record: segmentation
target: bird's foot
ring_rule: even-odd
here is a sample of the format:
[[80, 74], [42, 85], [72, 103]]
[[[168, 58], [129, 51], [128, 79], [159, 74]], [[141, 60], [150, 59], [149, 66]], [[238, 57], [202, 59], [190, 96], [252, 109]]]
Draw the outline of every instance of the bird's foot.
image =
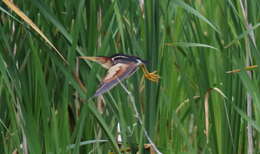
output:
[[157, 74], [155, 73], [158, 71], [150, 72], [148, 71], [145, 65], [142, 65], [141, 67], [144, 73], [145, 78], [146, 78], [151, 81], [156, 82], [158, 82], [160, 78], [161, 77]]
[[150, 73], [148, 72], [144, 74], [145, 78], [146, 78], [154, 82], [158, 82], [160, 78], [161, 77], [157, 74], [155, 73], [158, 71], [155, 71]]

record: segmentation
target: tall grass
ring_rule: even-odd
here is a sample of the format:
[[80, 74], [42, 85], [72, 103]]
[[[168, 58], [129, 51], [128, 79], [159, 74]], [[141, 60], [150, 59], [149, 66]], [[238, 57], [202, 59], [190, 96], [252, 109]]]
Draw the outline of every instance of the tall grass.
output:
[[[22, 19], [2, 2], [0, 2], [0, 41], [0, 130], [1, 134], [0, 147], [0, 153], [93, 153], [124, 153], [124, 149], [130, 148], [131, 153], [149, 153], [149, 150], [144, 148], [144, 144], [149, 143], [144, 133], [143, 128], [147, 131], [152, 140], [162, 153], [216, 153], [220, 154], [241, 153], [260, 153], [260, 120], [259, 67], [246, 71], [245, 67], [252, 65], [260, 66], [259, 39], [260, 0], [240, 0], [236, 1], [226, 0], [191, 1], [167, 0], [134, 1], [104, 0], [80, 0], [76, 1], [66, 0], [53, 1], [49, 0], [37, 0], [21, 1], [15, 0], [14, 4], [34, 22], [48, 39], [66, 59], [67, 64], [43, 38]], [[78, 56], [112, 55], [116, 53], [122, 53], [138, 56], [149, 61], [147, 68], [151, 71], [157, 70], [161, 77], [160, 82], [153, 83], [144, 79], [141, 71], [122, 83], [127, 89], [119, 85], [106, 94], [100, 99], [93, 98], [89, 99], [94, 93], [105, 70], [96, 64], [78, 60]], [[143, 126], [138, 121], [132, 102], [136, 104]], [[241, 72], [225, 73], [239, 68]], [[122, 142], [117, 143], [119, 134], [122, 138]], [[98, 108], [97, 104], [105, 105], [102, 109]], [[116, 128], [120, 123], [120, 134]]]

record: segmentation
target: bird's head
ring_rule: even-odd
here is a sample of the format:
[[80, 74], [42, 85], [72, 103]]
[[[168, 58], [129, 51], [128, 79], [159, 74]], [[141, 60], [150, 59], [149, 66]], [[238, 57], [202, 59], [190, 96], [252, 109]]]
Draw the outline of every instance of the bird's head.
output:
[[131, 56], [123, 54], [119, 53], [121, 54], [116, 54], [110, 57], [109, 57], [112, 61], [114, 64], [121, 63], [129, 63], [133, 62], [139, 65], [143, 64], [147, 64], [147, 61], [144, 60], [136, 56]]

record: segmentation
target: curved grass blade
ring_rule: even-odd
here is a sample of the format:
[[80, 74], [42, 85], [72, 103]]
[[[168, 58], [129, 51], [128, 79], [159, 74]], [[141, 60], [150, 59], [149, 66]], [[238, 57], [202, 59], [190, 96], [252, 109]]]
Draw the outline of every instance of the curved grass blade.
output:
[[41, 36], [47, 43], [48, 44], [53, 48], [66, 64], [68, 64], [67, 60], [63, 57], [63, 56], [58, 50], [51, 42], [44, 34], [34, 23], [31, 19], [24, 14], [17, 6], [10, 1], [8, 0], [3, 0], [4, 3], [13, 11], [21, 18]]
[[10, 13], [0, 6], [0, 11], [1, 11], [9, 16], [19, 23], [22, 24], [24, 24], [22, 22]]
[[215, 47], [205, 44], [197, 43], [183, 42], [176, 42], [174, 43], [166, 43], [167, 46], [174, 46], [189, 47], [198, 47], [209, 48], [219, 51], [219, 49]]
[[185, 3], [186, 2], [181, 1], [177, 0], [179, 1], [174, 1], [175, 4], [181, 7], [187, 11], [198, 17], [200, 19], [204, 21], [205, 22], [217, 32], [220, 33], [216, 26], [215, 26], [205, 17], [199, 12], [190, 6]]
[[223, 47], [225, 48], [229, 48], [231, 46], [237, 41], [243, 38], [248, 35], [253, 31], [260, 26], [260, 23], [257, 24], [250, 29], [247, 30], [241, 34], [229, 43], [225, 46]]
[[[89, 141], [84, 141], [79, 143], [80, 146], [82, 146], [90, 144], [101, 143], [108, 142], [108, 140], [87, 140]], [[77, 144], [72, 144], [68, 146], [67, 149], [69, 150], [73, 149], [76, 145]]]

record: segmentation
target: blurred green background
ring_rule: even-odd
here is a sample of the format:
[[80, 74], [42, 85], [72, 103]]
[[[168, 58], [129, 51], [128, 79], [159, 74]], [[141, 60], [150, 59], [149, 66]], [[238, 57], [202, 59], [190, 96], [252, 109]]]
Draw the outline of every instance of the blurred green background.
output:
[[[113, 0], [14, 0], [14, 4], [34, 22], [67, 60], [69, 64], [65, 63], [50, 45], [21, 18], [1, 1], [0, 6], [0, 128], [1, 135], [0, 144], [0, 153], [10, 154], [23, 153], [39, 154], [44, 153], [52, 154], [65, 153], [73, 154], [84, 153], [125, 153], [124, 149], [128, 149], [128, 153], [151, 153], [143, 145], [149, 143], [144, 134], [143, 127], [160, 151], [165, 154], [183, 153], [192, 154], [227, 154], [260, 153], [260, 84], [259, 67], [246, 71], [245, 67], [252, 65], [260, 65], [259, 43], [260, 33], [260, 0], [254, 0]], [[119, 85], [98, 99], [89, 99], [94, 93], [99, 84], [100, 79], [106, 71], [97, 64], [79, 60], [77, 56], [110, 56], [117, 53], [123, 53], [137, 56], [149, 61], [148, 68], [151, 71], [157, 70], [161, 77], [158, 83], [151, 82], [143, 78], [143, 73], [139, 71], [123, 83], [131, 93], [130, 95]], [[136, 120], [133, 102], [137, 107], [143, 126]], [[120, 124], [120, 134], [123, 141], [118, 145], [118, 124]], [[239, 68], [240, 72], [226, 73]]]

